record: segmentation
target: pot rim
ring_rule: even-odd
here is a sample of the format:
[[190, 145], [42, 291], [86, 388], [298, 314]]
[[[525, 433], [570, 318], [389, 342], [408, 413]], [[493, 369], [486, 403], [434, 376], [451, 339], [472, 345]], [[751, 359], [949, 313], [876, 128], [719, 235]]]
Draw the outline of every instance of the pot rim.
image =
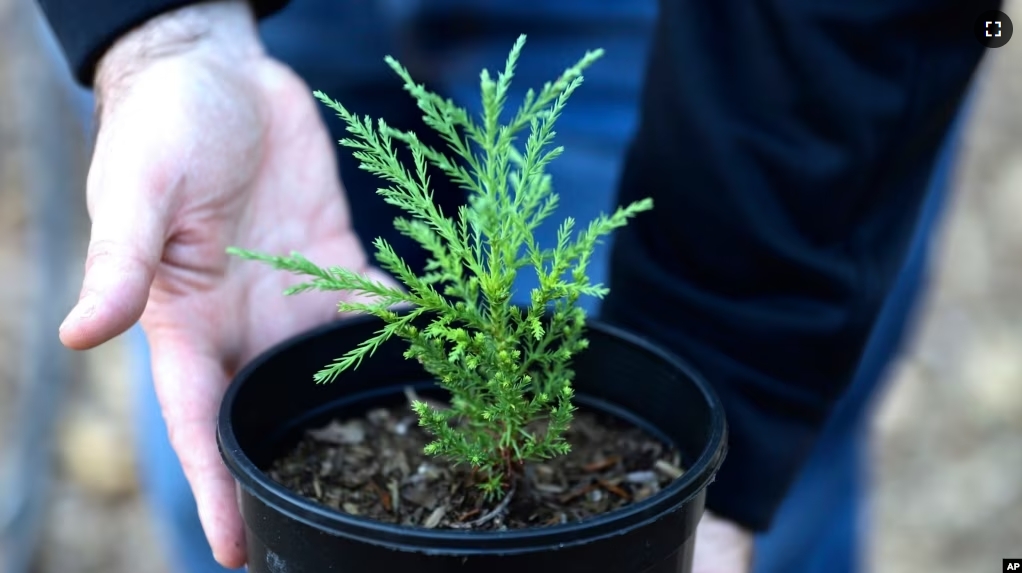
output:
[[[669, 364], [696, 386], [710, 410], [710, 429], [707, 445], [682, 476], [656, 494], [644, 500], [577, 522], [548, 526], [500, 531], [429, 529], [421, 527], [391, 524], [344, 513], [308, 499], [274, 481], [253, 462], [240, 447], [231, 422], [231, 411], [237, 396], [252, 373], [277, 354], [333, 330], [377, 320], [370, 315], [359, 315], [329, 322], [286, 339], [258, 355], [236, 374], [222, 398], [217, 421], [217, 442], [223, 461], [239, 486], [261, 501], [293, 519], [329, 534], [345, 536], [369, 543], [437, 553], [454, 552], [466, 554], [498, 550], [503, 553], [532, 551], [544, 546], [564, 547], [592, 542], [598, 539], [621, 534], [643, 526], [681, 508], [713, 481], [727, 450], [727, 426], [723, 405], [704, 378], [686, 361], [646, 339], [621, 328], [593, 318], [586, 319], [586, 329], [601, 332], [640, 349]], [[639, 414], [621, 409], [641, 421]]]

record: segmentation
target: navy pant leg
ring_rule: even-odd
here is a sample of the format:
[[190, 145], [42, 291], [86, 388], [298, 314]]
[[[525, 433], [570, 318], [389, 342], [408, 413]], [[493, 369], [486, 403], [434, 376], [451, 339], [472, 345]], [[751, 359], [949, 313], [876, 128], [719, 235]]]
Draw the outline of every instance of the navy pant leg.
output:
[[928, 194], [905, 265], [881, 312], [852, 384], [836, 408], [805, 467], [780, 510], [773, 529], [757, 539], [754, 573], [850, 573], [864, 571], [865, 542], [868, 534], [866, 504], [868, 494], [867, 463], [868, 427], [873, 401], [912, 326], [916, 304], [925, 286], [931, 239], [939, 222], [949, 189], [951, 171], [956, 158], [963, 116], [969, 108], [966, 104], [948, 135], [930, 183]]

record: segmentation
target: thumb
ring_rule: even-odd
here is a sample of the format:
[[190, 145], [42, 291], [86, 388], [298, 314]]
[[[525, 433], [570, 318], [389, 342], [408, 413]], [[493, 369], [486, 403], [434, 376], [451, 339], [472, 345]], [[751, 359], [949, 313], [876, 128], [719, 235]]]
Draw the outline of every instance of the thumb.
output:
[[[92, 226], [83, 282], [78, 302], [60, 327], [60, 339], [65, 346], [78, 350], [92, 348], [122, 333], [138, 320], [146, 306], [150, 286], [161, 258], [168, 224], [165, 204], [160, 206], [154, 198], [164, 195], [145, 182], [154, 178], [142, 176], [139, 169], [114, 169], [115, 177], [96, 176], [94, 185], [90, 177], [90, 190]], [[141, 164], [122, 157], [121, 165]]]

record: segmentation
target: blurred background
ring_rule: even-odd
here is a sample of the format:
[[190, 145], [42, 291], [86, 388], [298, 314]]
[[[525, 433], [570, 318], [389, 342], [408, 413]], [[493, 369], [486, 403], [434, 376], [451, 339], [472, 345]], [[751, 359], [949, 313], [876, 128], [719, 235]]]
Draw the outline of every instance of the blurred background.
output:
[[[83, 185], [89, 137], [82, 126], [89, 104], [76, 94], [31, 1], [0, 0], [0, 530], [11, 528], [19, 534], [0, 547], [0, 558], [24, 553], [37, 573], [157, 573], [167, 571], [155, 529], [138, 494], [131, 439], [132, 391], [124, 342], [117, 340], [87, 353], [71, 353], [58, 345], [57, 327], [77, 295], [88, 232]], [[997, 571], [1002, 557], [1022, 555], [1022, 149], [1022, 36], [988, 53], [978, 80], [975, 104], [958, 164], [953, 204], [938, 240], [932, 284], [916, 331], [894, 371], [873, 424], [874, 490], [867, 554], [876, 573]], [[1022, 0], [1005, 7], [1022, 24]]]

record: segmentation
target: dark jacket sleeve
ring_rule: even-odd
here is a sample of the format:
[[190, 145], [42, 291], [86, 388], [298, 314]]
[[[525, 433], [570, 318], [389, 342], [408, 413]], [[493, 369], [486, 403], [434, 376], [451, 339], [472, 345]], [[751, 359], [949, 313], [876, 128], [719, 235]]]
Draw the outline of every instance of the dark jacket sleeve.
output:
[[603, 318], [658, 341], [695, 365], [717, 390], [727, 412], [730, 441], [728, 458], [708, 492], [707, 508], [757, 531], [767, 528], [831, 410], [850, 382], [880, 308], [904, 260], [940, 145], [985, 48], [972, 36], [973, 20], [997, 2], [910, 0], [734, 1], [663, 0], [651, 53], [637, 134], [626, 160], [619, 191], [621, 204], [652, 196], [655, 209], [643, 214], [616, 235]]
[[[40, 5], [64, 53], [75, 79], [84, 86], [91, 87], [96, 65], [103, 54], [119, 37], [153, 17], [180, 7], [199, 2], [197, 0], [39, 0]], [[288, 0], [250, 0], [257, 17], [264, 17], [276, 11], [286, 4]]]

